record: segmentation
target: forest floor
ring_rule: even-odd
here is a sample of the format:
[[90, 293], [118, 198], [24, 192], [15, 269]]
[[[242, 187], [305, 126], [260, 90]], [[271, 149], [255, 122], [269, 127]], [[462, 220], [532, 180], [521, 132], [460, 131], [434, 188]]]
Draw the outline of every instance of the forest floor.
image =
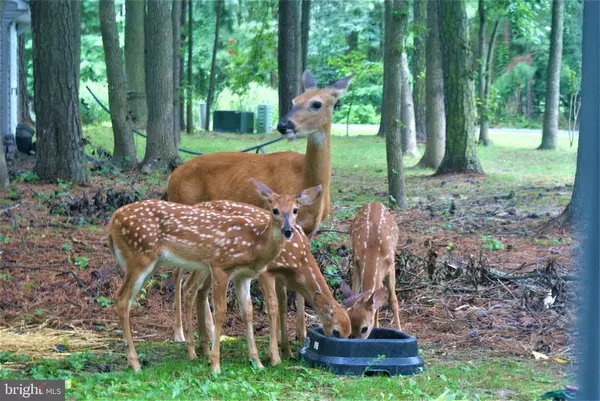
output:
[[[530, 134], [506, 133], [492, 135], [493, 147], [478, 150], [486, 175], [431, 177], [432, 172], [408, 168], [419, 160], [406, 160], [406, 181], [409, 209], [394, 212], [401, 228], [396, 267], [402, 325], [405, 332], [417, 337], [428, 372], [413, 378], [338, 378], [289, 361], [258, 375], [244, 360], [245, 339], [224, 342], [223, 380], [204, 380], [208, 375], [207, 363], [187, 362], [181, 344], [171, 344], [173, 316], [173, 284], [170, 269], [162, 270], [146, 284], [131, 313], [136, 340], [147, 364], [143, 374], [135, 376], [126, 370], [113, 299], [121, 282], [121, 273], [106, 245], [106, 223], [114, 209], [141, 198], [163, 198], [167, 175], [122, 174], [111, 169], [98, 148], [112, 149], [111, 132], [106, 126], [85, 127], [89, 154], [101, 160], [93, 164], [91, 185], [83, 188], [64, 181], [56, 185], [41, 184], [31, 172], [35, 159], [32, 155], [9, 163], [12, 186], [0, 200], [0, 377], [73, 378], [70, 393], [75, 399], [164, 398], [188, 399], [203, 395], [211, 399], [276, 399], [292, 396], [299, 399], [431, 399], [442, 395], [483, 399], [534, 399], [546, 391], [564, 386], [571, 377], [574, 359], [573, 340], [577, 292], [572, 254], [574, 243], [571, 232], [550, 224], [569, 202], [575, 169], [576, 144], [561, 136], [559, 151], [534, 151], [540, 139]], [[355, 212], [368, 200], [386, 202], [385, 143], [376, 137], [333, 137], [332, 213], [312, 243], [315, 256], [338, 297], [339, 272], [348, 282], [351, 276], [351, 252], [345, 232]], [[274, 138], [266, 135], [201, 134], [183, 138], [181, 147], [209, 152], [238, 150]], [[253, 289], [256, 310], [255, 326], [263, 361], [267, 361], [265, 337], [269, 330], [259, 290]], [[244, 329], [231, 301], [224, 335], [243, 338]], [[288, 149], [304, 152], [305, 141], [281, 142], [265, 149], [269, 152]], [[392, 314], [385, 309], [381, 315], [384, 327], [389, 325]], [[288, 314], [290, 334], [294, 331], [293, 310]], [[145, 142], [136, 140], [140, 155]]]

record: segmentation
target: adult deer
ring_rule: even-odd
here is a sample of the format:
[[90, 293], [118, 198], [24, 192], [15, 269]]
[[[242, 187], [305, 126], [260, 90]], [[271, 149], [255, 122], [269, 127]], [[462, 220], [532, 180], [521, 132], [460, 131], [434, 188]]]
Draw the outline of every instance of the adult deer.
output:
[[247, 214], [226, 212], [156, 200], [140, 201], [120, 208], [112, 216], [109, 225], [108, 243], [118, 262], [125, 272], [125, 278], [117, 294], [117, 309], [127, 347], [127, 361], [136, 372], [141, 368], [135, 348], [130, 325], [130, 309], [132, 301], [150, 275], [163, 264], [171, 264], [184, 269], [200, 271], [204, 277], [212, 277], [213, 301], [215, 312], [214, 338], [210, 357], [211, 369], [217, 374], [220, 370], [220, 336], [226, 312], [226, 290], [230, 277], [234, 279], [237, 296], [241, 301], [243, 318], [247, 328], [249, 357], [260, 366], [252, 329], [252, 309], [249, 292], [251, 279], [257, 276], [279, 253], [287, 241], [292, 240], [299, 207], [311, 204], [321, 196], [321, 186], [312, 187], [301, 192], [296, 196], [278, 195], [262, 183], [252, 180], [259, 195], [264, 198], [269, 207], [269, 211], [247, 204], [230, 202], [231, 210], [244, 210]]
[[[305, 91], [293, 100], [293, 107], [284, 119], [279, 122], [277, 128], [281, 134], [290, 139], [307, 136], [306, 155], [289, 151], [262, 155], [236, 152], [224, 152], [198, 156], [178, 167], [169, 178], [167, 191], [169, 201], [186, 204], [194, 204], [205, 201], [220, 200], [231, 200], [264, 207], [264, 200], [259, 197], [248, 182], [248, 177], [253, 177], [271, 187], [275, 192], [291, 194], [312, 186], [321, 185], [323, 189], [321, 199], [311, 205], [300, 208], [297, 222], [309, 236], [313, 236], [321, 222], [328, 216], [330, 208], [331, 154], [331, 123], [333, 108], [339, 98], [345, 91], [351, 81], [351, 76], [343, 78], [320, 90], [308, 69], [303, 74], [302, 78]], [[181, 272], [177, 269], [174, 274], [175, 290], [175, 310], [174, 337], [175, 341], [184, 341], [183, 328], [181, 316]], [[296, 295], [297, 319], [296, 332], [298, 338], [303, 339], [306, 335], [304, 315], [304, 301], [301, 295]]]
[[[286, 287], [291, 289], [302, 295], [314, 307], [326, 335], [347, 338], [350, 334], [350, 320], [346, 311], [334, 298], [310, 250], [310, 242], [300, 226], [296, 226], [294, 235], [291, 241], [287, 242], [277, 257], [267, 266], [267, 270], [259, 275], [264, 297], [267, 303], [270, 321], [270, 355], [278, 360], [278, 331], [280, 331], [283, 354], [291, 355], [285, 322], [287, 313], [287, 298]], [[184, 283], [184, 312], [186, 323], [186, 349], [190, 359], [196, 359], [192, 321], [194, 300], [196, 300], [199, 346], [203, 353], [208, 353], [208, 340], [214, 338], [212, 334], [212, 320], [207, 301], [211, 278], [195, 270]], [[245, 214], [246, 210], [232, 210], [228, 201], [214, 201], [206, 204], [207, 208], [236, 214], [240, 211]], [[279, 311], [279, 324], [277, 320], [277, 311]], [[197, 206], [203, 207], [204, 203]]]
[[[398, 302], [395, 289], [395, 253], [398, 241], [399, 232], [395, 218], [383, 204], [377, 202], [373, 202], [365, 205], [359, 210], [352, 222], [350, 230], [354, 267], [351, 291], [346, 283], [342, 283], [342, 291], [346, 299], [342, 302], [349, 312], [352, 328], [352, 337], [359, 338], [367, 338], [374, 327], [379, 327], [379, 308], [389, 300], [397, 329], [401, 330]], [[382, 281], [387, 278], [385, 288]]]

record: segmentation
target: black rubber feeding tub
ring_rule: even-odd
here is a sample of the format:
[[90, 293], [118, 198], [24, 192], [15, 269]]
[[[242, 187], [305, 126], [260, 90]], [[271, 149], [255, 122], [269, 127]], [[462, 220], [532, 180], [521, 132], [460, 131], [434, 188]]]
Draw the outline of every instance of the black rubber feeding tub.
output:
[[302, 359], [311, 367], [319, 367], [327, 369], [338, 375], [373, 375], [380, 374], [392, 376], [401, 375], [413, 375], [423, 372], [424, 362], [419, 355], [416, 338], [396, 330], [381, 328], [373, 329], [368, 339], [343, 339], [325, 336], [322, 328], [308, 329], [308, 335], [300, 352]]

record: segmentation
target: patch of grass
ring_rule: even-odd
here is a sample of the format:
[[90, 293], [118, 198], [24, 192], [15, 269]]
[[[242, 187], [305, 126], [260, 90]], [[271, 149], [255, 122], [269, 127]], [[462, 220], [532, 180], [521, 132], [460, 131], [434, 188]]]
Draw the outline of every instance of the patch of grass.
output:
[[[486, 357], [475, 352], [470, 360], [443, 360], [436, 357], [426, 358], [426, 370], [422, 374], [411, 377], [387, 377], [379, 376], [351, 377], [337, 376], [322, 370], [308, 368], [300, 362], [286, 361], [276, 367], [267, 366], [262, 372], [252, 368], [246, 359], [245, 339], [222, 341], [222, 374], [215, 378], [211, 375], [205, 356], [196, 361], [186, 361], [182, 344], [148, 343], [138, 345], [138, 350], [147, 363], [139, 375], [125, 367], [124, 355], [115, 353], [93, 354], [89, 352], [71, 354], [63, 360], [40, 360], [17, 372], [0, 368], [0, 377], [11, 378], [66, 379], [70, 386], [66, 395], [76, 400], [122, 399], [153, 400], [157, 399], [266, 400], [292, 399], [297, 400], [407, 400], [436, 399], [458, 399], [483, 400], [501, 399], [524, 400], [538, 399], [544, 392], [566, 385], [566, 377], [552, 363], [512, 358]], [[25, 357], [4, 352], [0, 356], [2, 362], [22, 362]], [[261, 349], [266, 349], [267, 338], [260, 338]]]

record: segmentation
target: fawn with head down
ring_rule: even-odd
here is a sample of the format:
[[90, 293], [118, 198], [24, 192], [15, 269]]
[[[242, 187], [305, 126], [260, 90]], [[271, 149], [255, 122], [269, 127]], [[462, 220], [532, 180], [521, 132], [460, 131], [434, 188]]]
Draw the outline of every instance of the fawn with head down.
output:
[[[358, 212], [352, 222], [350, 230], [354, 266], [351, 291], [347, 284], [342, 283], [342, 291], [345, 298], [343, 304], [347, 309], [352, 324], [352, 338], [368, 338], [373, 328], [379, 327], [378, 317], [379, 308], [385, 304], [389, 299], [397, 329], [401, 331], [398, 302], [395, 289], [395, 253], [398, 241], [399, 232], [395, 218], [383, 204], [377, 202], [373, 202], [363, 206]], [[385, 288], [383, 282], [387, 278]]]
[[[289, 345], [286, 320], [287, 312], [287, 288], [291, 289], [304, 297], [314, 308], [326, 335], [344, 338], [350, 336], [350, 320], [346, 311], [334, 298], [311, 252], [310, 241], [301, 228], [297, 225], [291, 241], [287, 242], [277, 257], [267, 265], [267, 270], [260, 274], [258, 278], [267, 306], [270, 322], [270, 352], [272, 365], [279, 363], [278, 336], [281, 338], [282, 350], [285, 355], [291, 356]], [[202, 272], [193, 272], [184, 283], [184, 306], [186, 325], [185, 335], [187, 352], [190, 359], [196, 359], [192, 322], [193, 316], [193, 304], [195, 299], [198, 319], [198, 336], [202, 352], [208, 352], [208, 341], [212, 331], [212, 320], [207, 298], [210, 287], [210, 277], [206, 277]], [[226, 201], [214, 201], [200, 204], [196, 206], [238, 215], [247, 215], [248, 210], [236, 209], [231, 208], [231, 203]]]
[[226, 311], [226, 290], [230, 277], [234, 279], [238, 298], [242, 300], [245, 324], [248, 328], [248, 339], [249, 357], [260, 366], [253, 335], [250, 299], [250, 280], [258, 275], [279, 253], [287, 241], [292, 239], [299, 206], [309, 204], [318, 199], [321, 193], [320, 186], [306, 189], [295, 196], [287, 195], [278, 195], [262, 183], [252, 180], [256, 189], [269, 205], [268, 210], [241, 203], [229, 202], [232, 210], [244, 210], [244, 215], [155, 200], [140, 201], [120, 208], [112, 216], [109, 225], [108, 244], [125, 273], [124, 281], [117, 294], [117, 308], [127, 346], [127, 360], [135, 371], [140, 371], [140, 365], [133, 341], [129, 315], [132, 301], [150, 275], [164, 264], [174, 265], [180, 268], [202, 272], [205, 277], [212, 277], [213, 300], [215, 311], [214, 338], [210, 355], [211, 369], [217, 374], [220, 370], [220, 337]]

